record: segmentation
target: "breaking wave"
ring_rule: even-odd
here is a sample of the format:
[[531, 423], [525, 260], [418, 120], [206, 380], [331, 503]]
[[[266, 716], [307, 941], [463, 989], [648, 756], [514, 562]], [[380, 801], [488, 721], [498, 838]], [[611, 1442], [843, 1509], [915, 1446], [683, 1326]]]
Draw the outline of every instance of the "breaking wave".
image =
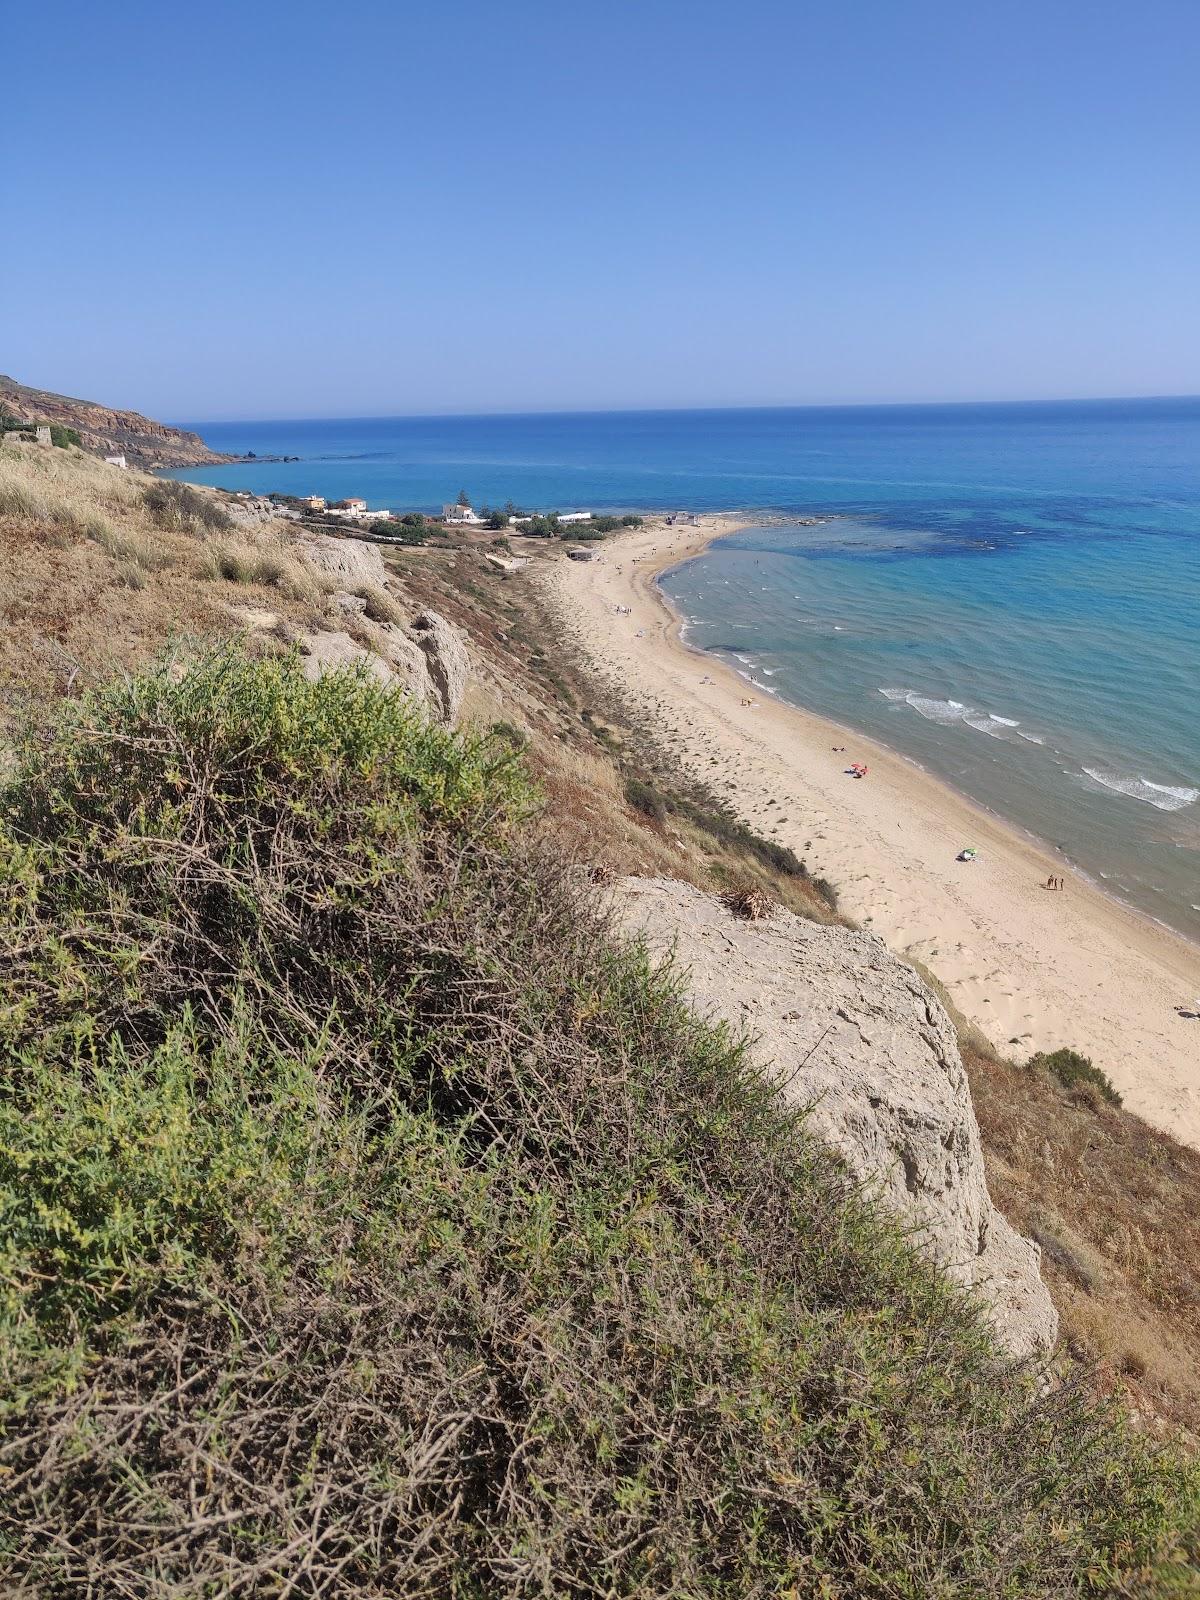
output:
[[1174, 786], [1159, 784], [1141, 777], [1126, 777], [1085, 766], [1084, 773], [1097, 783], [1113, 791], [1141, 801], [1163, 811], [1173, 812], [1192, 804], [1200, 797], [1200, 789], [1184, 786]]
[[[1019, 720], [979, 710], [953, 699], [940, 699], [919, 695], [913, 691], [891, 687], [881, 687], [878, 692], [893, 703], [905, 703], [925, 719], [944, 725], [962, 723], [977, 731], [1002, 739], [1010, 730], [1020, 732]], [[1023, 733], [1019, 735], [1039, 744], [1043, 742], [1039, 736]]]

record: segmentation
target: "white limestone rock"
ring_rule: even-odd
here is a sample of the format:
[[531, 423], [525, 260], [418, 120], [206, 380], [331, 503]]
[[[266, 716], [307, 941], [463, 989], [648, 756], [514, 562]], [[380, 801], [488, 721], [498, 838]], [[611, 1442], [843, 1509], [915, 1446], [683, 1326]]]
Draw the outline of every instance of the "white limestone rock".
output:
[[361, 664], [382, 683], [391, 684], [396, 681], [393, 672], [382, 658], [360, 644], [344, 632], [323, 630], [304, 637], [299, 644], [303, 654], [303, 670], [310, 680], [315, 681], [325, 673]]
[[644, 933], [651, 949], [661, 954], [673, 948], [681, 966], [688, 969], [695, 1008], [752, 1034], [754, 1059], [772, 1064], [790, 1101], [811, 1105], [810, 1126], [841, 1154], [854, 1174], [877, 1188], [882, 1200], [917, 1225], [916, 1242], [941, 1263], [955, 1280], [980, 1291], [1004, 1347], [1021, 1356], [1051, 1349], [1057, 1334], [1057, 1315], [1039, 1273], [1040, 1249], [1014, 1231], [991, 1203], [969, 1087], [950, 1020], [930, 989], [873, 934], [809, 922], [781, 909], [766, 921], [736, 920], [718, 899], [675, 880], [629, 878], [614, 887], [614, 905], [625, 928]]
[[379, 545], [366, 541], [329, 535], [304, 535], [297, 538], [296, 551], [327, 576], [336, 579], [341, 589], [370, 584], [381, 588], [387, 584], [388, 575]]
[[454, 725], [461, 707], [471, 666], [461, 632], [437, 613], [422, 612], [410, 626], [366, 623], [365, 619], [355, 618], [360, 640], [338, 630], [322, 630], [305, 636], [300, 642], [306, 674], [315, 679], [324, 672], [360, 662], [382, 683], [398, 685], [444, 726]]

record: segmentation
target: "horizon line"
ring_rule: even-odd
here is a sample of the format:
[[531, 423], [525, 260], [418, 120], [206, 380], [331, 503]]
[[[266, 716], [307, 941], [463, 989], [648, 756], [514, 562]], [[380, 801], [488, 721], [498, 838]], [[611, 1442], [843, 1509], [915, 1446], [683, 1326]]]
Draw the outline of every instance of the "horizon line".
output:
[[734, 412], [924, 410], [989, 407], [1020, 407], [1200, 401], [1200, 391], [1171, 394], [1142, 394], [958, 400], [797, 402], [740, 403], [731, 405], [675, 406], [637, 406], [520, 408], [476, 411], [379, 412], [342, 412], [324, 415], [310, 414], [211, 417], [200, 419], [173, 418], [169, 425], [197, 430], [205, 426], [274, 423], [382, 421], [411, 422], [456, 420], [465, 421], [514, 418], [686, 415], [701, 415]]

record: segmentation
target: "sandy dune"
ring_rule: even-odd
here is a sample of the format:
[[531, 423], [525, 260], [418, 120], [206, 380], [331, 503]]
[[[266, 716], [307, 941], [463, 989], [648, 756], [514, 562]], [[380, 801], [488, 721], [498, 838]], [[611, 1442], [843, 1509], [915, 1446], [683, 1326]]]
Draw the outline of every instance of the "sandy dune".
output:
[[[549, 599], [599, 673], [647, 713], [685, 768], [704, 780], [756, 829], [789, 845], [838, 887], [845, 912], [936, 973], [959, 1007], [995, 1044], [1021, 1060], [1034, 1050], [1071, 1045], [1092, 1056], [1122, 1092], [1128, 1107], [1189, 1143], [1200, 1144], [1200, 1019], [1181, 1016], [1200, 996], [1200, 948], [1123, 906], [1073, 874], [1050, 848], [1012, 829], [897, 754], [825, 719], [762, 695], [730, 669], [680, 643], [678, 625], [653, 581], [657, 574], [747, 519], [705, 517], [699, 527], [667, 527], [660, 519], [605, 544], [591, 563], [555, 562], [541, 569]], [[981, 858], [969, 866], [954, 861], [966, 841], [978, 847]], [[870, 776], [861, 782], [844, 774], [850, 761], [867, 762]], [[1043, 887], [1051, 874], [1066, 874], [1067, 888], [1059, 894]]]

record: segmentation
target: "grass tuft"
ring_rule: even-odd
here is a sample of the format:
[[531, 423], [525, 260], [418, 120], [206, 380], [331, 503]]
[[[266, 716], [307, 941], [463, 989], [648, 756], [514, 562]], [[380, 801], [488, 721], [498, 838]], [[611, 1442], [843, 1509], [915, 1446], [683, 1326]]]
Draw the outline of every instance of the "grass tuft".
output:
[[143, 491], [142, 504], [158, 526], [171, 531], [202, 535], [232, 531], [232, 519], [216, 497], [185, 483], [167, 479], [159, 479]]

